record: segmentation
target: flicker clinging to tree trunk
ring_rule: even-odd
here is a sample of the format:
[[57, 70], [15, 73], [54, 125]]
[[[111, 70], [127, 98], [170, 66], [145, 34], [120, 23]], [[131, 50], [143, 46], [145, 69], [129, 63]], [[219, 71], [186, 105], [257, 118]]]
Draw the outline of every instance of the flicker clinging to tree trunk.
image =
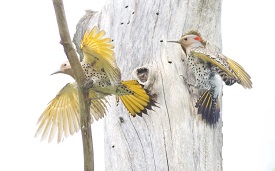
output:
[[182, 48], [186, 55], [187, 61], [187, 65], [194, 75], [196, 80], [195, 86], [204, 91], [198, 100], [195, 107], [198, 108], [198, 114], [202, 114], [202, 118], [206, 120], [210, 125], [214, 125], [220, 117], [220, 107], [218, 99], [222, 92], [222, 79], [226, 85], [232, 85], [236, 82], [240, 84], [245, 88], [252, 88], [251, 78], [246, 72], [241, 65], [229, 58], [221, 54], [217, 54], [210, 52], [205, 48], [206, 42], [202, 39], [200, 34], [195, 31], [191, 31], [181, 37], [179, 41], [167, 41], [180, 44]]
[[[147, 114], [147, 109], [151, 110], [155, 103], [142, 85], [135, 80], [121, 81], [121, 73], [116, 63], [115, 56], [113, 50], [113, 46], [110, 38], [102, 38], [105, 34], [104, 30], [99, 31], [97, 27], [95, 27], [91, 30], [87, 30], [84, 36], [80, 47], [83, 53], [84, 58], [81, 64], [85, 74], [87, 81], [84, 87], [89, 88], [89, 96], [91, 100], [91, 118], [90, 123], [92, 123], [94, 119], [97, 120], [103, 118], [106, 112], [106, 106], [104, 103], [106, 95], [116, 95], [117, 99], [121, 99], [124, 105], [130, 114], [135, 117], [137, 115], [141, 116], [143, 113]], [[38, 120], [39, 127], [34, 136], [38, 136], [43, 130], [41, 141], [49, 135], [49, 141], [50, 143], [58, 131], [58, 142], [62, 141], [63, 133], [66, 137], [70, 134], [72, 135], [79, 130], [80, 120], [77, 85], [75, 81], [74, 83], [69, 83], [64, 87], [61, 90], [49, 104]], [[67, 61], [62, 64], [59, 70], [52, 74], [63, 73], [69, 75], [75, 78], [74, 74], [69, 62]]]

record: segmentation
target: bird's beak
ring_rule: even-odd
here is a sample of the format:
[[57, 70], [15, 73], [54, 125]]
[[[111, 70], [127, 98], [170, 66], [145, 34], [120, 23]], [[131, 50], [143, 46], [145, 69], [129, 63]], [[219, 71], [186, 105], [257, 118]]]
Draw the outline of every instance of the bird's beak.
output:
[[59, 70], [51, 74], [52, 75], [60, 73], [63, 73]]
[[180, 42], [178, 41], [168, 41], [166, 42], [176, 43], [180, 44]]

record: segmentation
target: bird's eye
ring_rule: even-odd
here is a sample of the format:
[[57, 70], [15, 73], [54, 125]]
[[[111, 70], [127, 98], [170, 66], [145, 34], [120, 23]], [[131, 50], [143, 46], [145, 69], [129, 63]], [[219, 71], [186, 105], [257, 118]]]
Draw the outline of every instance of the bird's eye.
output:
[[66, 63], [62, 65], [64, 66], [68, 65], [66, 64]]
[[184, 38], [185, 41], [187, 41], [187, 38]]

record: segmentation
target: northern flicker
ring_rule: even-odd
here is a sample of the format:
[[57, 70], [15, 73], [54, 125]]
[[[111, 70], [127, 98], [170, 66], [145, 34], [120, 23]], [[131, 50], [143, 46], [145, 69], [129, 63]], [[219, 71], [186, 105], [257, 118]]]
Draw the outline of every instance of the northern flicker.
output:
[[[105, 34], [104, 30], [99, 31], [97, 27], [95, 27], [91, 30], [88, 29], [85, 33], [80, 47], [84, 56], [83, 60], [81, 63], [87, 82], [86, 88], [89, 88], [89, 93], [91, 101], [91, 124], [94, 118], [97, 120], [103, 117], [106, 112], [106, 106], [104, 103], [106, 95], [116, 95], [117, 101], [120, 99], [130, 114], [135, 117], [137, 115], [141, 116], [143, 113], [147, 114], [147, 109], [151, 110], [155, 103], [142, 85], [135, 80], [121, 81], [121, 73], [116, 63], [112, 45], [110, 38], [102, 38]], [[43, 112], [38, 121], [39, 126], [35, 136], [38, 136], [43, 131], [41, 139], [45, 139], [49, 134], [49, 143], [54, 137], [57, 130], [58, 132], [58, 142], [60, 142], [64, 132], [65, 137], [79, 130], [79, 123], [80, 119], [78, 97], [78, 93], [76, 83], [68, 83], [49, 104], [45, 111]], [[63, 73], [69, 75], [75, 78], [74, 74], [68, 61], [62, 64], [59, 70], [52, 74]]]
[[91, 84], [90, 88], [102, 96], [111, 95], [115, 95], [120, 98], [126, 108], [132, 116], [142, 115], [142, 113], [146, 113], [146, 109], [151, 109], [151, 106], [156, 104], [155, 103], [150, 96], [139, 82], [135, 80], [121, 81], [121, 73], [116, 63], [115, 56], [113, 50], [114, 47], [111, 43], [111, 38], [102, 38], [105, 34], [104, 30], [99, 31], [98, 27], [93, 27], [93, 30], [87, 30], [84, 35], [80, 47], [84, 56], [84, 58], [81, 63], [84, 70], [84, 73], [87, 79]]
[[202, 38], [200, 34], [195, 31], [191, 31], [181, 37], [179, 41], [167, 41], [180, 44], [182, 48], [186, 55], [187, 61], [187, 65], [194, 75], [196, 80], [195, 86], [204, 91], [198, 100], [195, 106], [198, 110], [198, 114], [202, 114], [202, 118], [206, 120], [209, 124], [213, 125], [217, 122], [220, 117], [220, 105], [218, 104], [219, 100], [218, 99], [222, 92], [222, 79], [226, 85], [232, 85], [236, 82], [240, 84], [245, 88], [252, 88], [251, 78], [244, 69], [243, 67], [233, 60], [227, 57], [222, 54], [217, 54], [209, 51], [205, 49], [206, 43]]

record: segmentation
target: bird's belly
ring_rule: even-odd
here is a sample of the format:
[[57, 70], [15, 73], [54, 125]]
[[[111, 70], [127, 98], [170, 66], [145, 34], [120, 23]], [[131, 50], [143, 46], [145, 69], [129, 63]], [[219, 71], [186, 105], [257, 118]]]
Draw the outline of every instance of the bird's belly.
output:
[[94, 91], [106, 94], [112, 94], [113, 91], [115, 91], [111, 84], [110, 80], [107, 75], [105, 71], [102, 69], [88, 68], [88, 69], [84, 71], [86, 71], [85, 76], [86, 74], [86, 79], [91, 80], [92, 80], [93, 84], [92, 88]]
[[188, 68], [191, 69], [191, 70], [195, 77], [195, 86], [196, 86], [201, 89], [208, 89], [209, 87], [209, 80], [211, 72], [210, 68], [209, 68], [208, 64], [201, 60], [197, 58], [193, 57], [189, 57], [187, 61]]
[[93, 76], [89, 78], [93, 80], [93, 87], [92, 87], [95, 91], [107, 94], [112, 94], [115, 90], [115, 89], [111, 84], [109, 79], [95, 76]]

